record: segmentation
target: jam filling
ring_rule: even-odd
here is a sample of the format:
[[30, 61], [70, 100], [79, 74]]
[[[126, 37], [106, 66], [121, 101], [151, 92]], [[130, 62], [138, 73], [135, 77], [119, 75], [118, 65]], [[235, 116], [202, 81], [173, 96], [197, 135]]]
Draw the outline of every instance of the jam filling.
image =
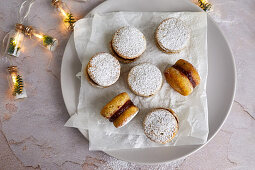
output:
[[128, 100], [125, 104], [116, 111], [109, 119], [110, 122], [112, 122], [118, 118], [122, 113], [130, 107], [134, 105], [132, 101], [130, 100]]
[[196, 83], [193, 78], [191, 72], [189, 72], [185, 70], [180, 66], [176, 65], [173, 65], [173, 69], [174, 68], [182, 73], [188, 78], [191, 83], [194, 89], [196, 87]]

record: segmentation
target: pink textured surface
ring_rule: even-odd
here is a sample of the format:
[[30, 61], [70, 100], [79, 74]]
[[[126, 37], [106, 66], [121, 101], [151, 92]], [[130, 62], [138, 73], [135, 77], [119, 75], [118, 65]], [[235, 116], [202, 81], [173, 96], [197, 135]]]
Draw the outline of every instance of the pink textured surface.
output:
[[[107, 155], [101, 152], [92, 152], [88, 151], [88, 141], [80, 134], [78, 130], [64, 127], [64, 124], [69, 117], [62, 98], [60, 83], [60, 68], [63, 52], [70, 33], [65, 32], [60, 26], [61, 21], [57, 16], [50, 4], [50, 0], [38, 0], [35, 4], [27, 23], [38, 28], [44, 32], [54, 36], [59, 40], [60, 44], [56, 51], [52, 55], [44, 49], [38, 46], [31, 40], [25, 39], [26, 48], [24, 52], [17, 61], [26, 81], [27, 92], [30, 97], [24, 100], [16, 101], [9, 100], [7, 91], [8, 87], [6, 79], [6, 71], [7, 63], [0, 62], [0, 116], [1, 120], [0, 125], [0, 169], [97, 169], [173, 169], [177, 168], [182, 169], [216, 169], [235, 168], [250, 169], [255, 166], [254, 156], [255, 158], [255, 106], [254, 101], [255, 91], [253, 90], [255, 82], [255, 74], [254, 67], [255, 63], [254, 54], [255, 26], [254, 22], [255, 18], [254, 8], [255, 4], [253, 0], [240, 1], [226, 0], [210, 0], [214, 5], [214, 11], [210, 13], [224, 33], [233, 51], [235, 58], [237, 67], [238, 85], [236, 97], [233, 107], [225, 125], [211, 142], [199, 151], [183, 160], [166, 164], [152, 166], [146, 165], [138, 165], [118, 160]], [[22, 0], [0, 0], [0, 40], [10, 30], [17, 20], [17, 16], [16, 12]], [[81, 17], [98, 4], [102, 2], [101, 0], [93, 0], [83, 3], [76, 2], [71, 0], [67, 3], [77, 16]]]

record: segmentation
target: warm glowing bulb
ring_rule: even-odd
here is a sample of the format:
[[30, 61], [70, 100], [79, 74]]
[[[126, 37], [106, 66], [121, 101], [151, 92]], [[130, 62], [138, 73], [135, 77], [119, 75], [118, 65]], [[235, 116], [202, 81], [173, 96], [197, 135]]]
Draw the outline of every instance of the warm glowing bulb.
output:
[[13, 83], [15, 84], [17, 79], [16, 80], [17, 77], [15, 73], [11, 73], [13, 74], [11, 75]]
[[64, 17], [67, 17], [67, 15], [65, 11], [60, 7], [59, 8], [60, 12], [62, 13]]
[[20, 34], [21, 33], [17, 32], [14, 38], [13, 42], [16, 44], [19, 42], [20, 38]]
[[40, 39], [43, 39], [43, 35], [37, 34], [38, 33], [33, 33], [34, 36]]

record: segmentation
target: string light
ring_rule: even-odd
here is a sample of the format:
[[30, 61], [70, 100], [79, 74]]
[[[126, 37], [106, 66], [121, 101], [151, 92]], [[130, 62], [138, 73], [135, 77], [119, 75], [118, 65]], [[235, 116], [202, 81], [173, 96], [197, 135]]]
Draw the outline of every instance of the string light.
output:
[[[24, 21], [28, 17], [31, 8], [35, 1], [36, 0], [25, 0], [21, 5], [19, 11], [19, 15], [18, 24], [15, 25], [15, 30], [11, 31], [4, 36], [3, 43], [3, 47], [4, 53], [3, 57], [6, 57], [11, 64], [12, 57], [18, 57], [22, 49], [22, 45], [24, 37], [24, 35], [36, 40], [44, 47], [51, 51], [54, 51], [58, 44], [58, 40], [57, 39], [45, 34], [30, 26], [23, 25]], [[8, 67], [10, 87], [12, 91], [13, 96], [15, 96], [15, 99], [23, 98], [27, 97], [26, 91], [24, 85], [23, 79], [18, 70], [17, 66], [12, 65]], [[64, 23], [69, 30], [73, 30], [75, 25], [76, 19], [65, 4], [60, 0], [51, 0], [52, 4], [60, 13], [63, 18]]]
[[74, 24], [75, 26], [76, 19], [70, 11], [68, 7], [67, 7], [65, 3], [60, 0], [52, 0], [52, 4], [60, 13], [62, 15], [64, 24], [66, 25], [67, 29], [72, 31], [74, 28]]

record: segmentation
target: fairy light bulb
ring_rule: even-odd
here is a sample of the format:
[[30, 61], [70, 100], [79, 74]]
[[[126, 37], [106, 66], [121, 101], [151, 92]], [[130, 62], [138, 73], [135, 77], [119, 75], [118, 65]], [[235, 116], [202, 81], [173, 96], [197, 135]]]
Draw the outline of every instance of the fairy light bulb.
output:
[[24, 40], [24, 35], [22, 33], [23, 28], [20, 24], [16, 24], [15, 29], [16, 30], [11, 31], [9, 34], [9, 39], [8, 39], [6, 48], [5, 53], [8, 55], [16, 57], [19, 57], [22, 46], [23, 38]]
[[16, 81], [17, 75], [15, 73], [11, 73], [12, 81], [14, 84], [18, 81]]
[[17, 66], [9, 66], [8, 69], [8, 73], [9, 71], [11, 81], [10, 82], [10, 87], [12, 91], [13, 96], [15, 96], [15, 99], [23, 98], [27, 97], [27, 95], [24, 87], [24, 83], [22, 77], [18, 72], [18, 70]]
[[23, 33], [31, 38], [36, 40], [40, 42], [41, 45], [51, 51], [54, 51], [56, 48], [58, 44], [58, 40], [57, 39], [43, 33], [38, 31], [38, 30], [30, 26], [26, 26], [23, 32], [25, 32]]
[[67, 29], [72, 31], [74, 28], [74, 24], [75, 26], [76, 19], [70, 11], [66, 4], [60, 0], [52, 0], [52, 4], [59, 12], [63, 19], [64, 24], [66, 25]]

